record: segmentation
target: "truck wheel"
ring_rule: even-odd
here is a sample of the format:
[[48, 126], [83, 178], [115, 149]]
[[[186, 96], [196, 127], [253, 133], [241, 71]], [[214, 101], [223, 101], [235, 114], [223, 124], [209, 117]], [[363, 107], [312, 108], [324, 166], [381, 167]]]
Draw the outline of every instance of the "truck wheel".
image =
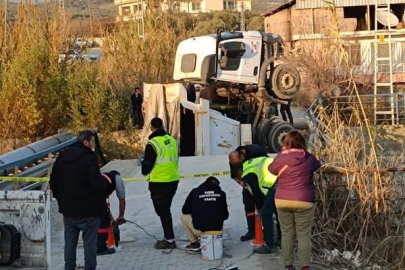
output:
[[272, 89], [274, 93], [278, 98], [283, 99], [292, 99], [298, 92], [300, 88], [300, 76], [298, 70], [293, 66], [289, 64], [283, 64], [275, 67], [272, 76]]
[[270, 153], [277, 153], [281, 151], [284, 137], [291, 131], [295, 130], [293, 126], [290, 123], [282, 121], [281, 121], [273, 123], [267, 134], [267, 143], [268, 149]]
[[266, 150], [267, 146], [267, 133], [270, 127], [270, 123], [269, 119], [263, 119], [259, 124], [257, 128], [256, 142], [261, 146], [265, 148]]

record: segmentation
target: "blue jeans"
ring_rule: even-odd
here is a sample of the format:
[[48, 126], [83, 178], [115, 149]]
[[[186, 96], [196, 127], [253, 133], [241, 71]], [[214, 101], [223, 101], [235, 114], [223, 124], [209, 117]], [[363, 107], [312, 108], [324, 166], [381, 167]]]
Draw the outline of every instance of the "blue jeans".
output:
[[263, 228], [264, 240], [267, 246], [272, 249], [276, 247], [276, 242], [274, 239], [274, 232], [273, 215], [277, 216], [276, 217], [277, 223], [277, 238], [280, 243], [281, 239], [281, 231], [276, 208], [275, 205], [275, 198], [276, 186], [273, 186], [268, 192], [265, 199], [263, 206], [261, 210], [261, 215]]
[[97, 247], [97, 235], [100, 222], [100, 217], [70, 217], [64, 216], [65, 245], [64, 253], [65, 261], [65, 270], [76, 270], [76, 250], [80, 231], [82, 231], [82, 235], [84, 247], [85, 266], [85, 270], [95, 270], [97, 265], [96, 255]]

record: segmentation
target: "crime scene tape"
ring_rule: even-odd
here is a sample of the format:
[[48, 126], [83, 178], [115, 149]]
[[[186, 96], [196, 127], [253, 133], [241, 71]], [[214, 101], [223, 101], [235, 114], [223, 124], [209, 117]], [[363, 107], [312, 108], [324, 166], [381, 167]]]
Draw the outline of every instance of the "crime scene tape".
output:
[[[29, 177], [7, 176], [0, 176], [0, 181], [17, 182], [48, 182], [50, 178], [44, 177]], [[190, 174], [180, 175], [180, 179], [189, 178], [196, 178], [214, 176], [225, 176], [230, 175], [230, 171], [223, 171], [219, 172], [206, 173], [194, 174]], [[136, 178], [123, 178], [124, 182], [134, 182], [147, 181], [147, 177], [140, 177]]]

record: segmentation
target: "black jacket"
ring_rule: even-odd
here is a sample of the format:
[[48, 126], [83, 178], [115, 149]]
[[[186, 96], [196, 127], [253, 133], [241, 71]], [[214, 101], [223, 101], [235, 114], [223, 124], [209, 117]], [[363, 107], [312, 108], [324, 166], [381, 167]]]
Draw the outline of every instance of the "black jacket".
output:
[[227, 208], [226, 195], [221, 189], [220, 187], [212, 183], [208, 180], [198, 187], [193, 189], [188, 196], [182, 209], [182, 214], [192, 215], [193, 224], [194, 228], [201, 231], [217, 231], [222, 230], [224, 220], [228, 219], [229, 215]]
[[[152, 145], [148, 143], [145, 148], [145, 155], [143, 160], [141, 164], [142, 164], [142, 173], [143, 175], [147, 175], [151, 172], [156, 161], [157, 155], [156, 151]], [[149, 136], [149, 140], [153, 139], [155, 137], [168, 135], [164, 129], [159, 129], [154, 132]]]
[[243, 177], [242, 181], [246, 184], [251, 188], [254, 201], [255, 205], [258, 210], [261, 210], [264, 204], [265, 196], [261, 191], [258, 181], [258, 177], [254, 173], [250, 173]]
[[[236, 151], [242, 151], [240, 150], [244, 149], [246, 154], [245, 156], [245, 161], [255, 158], [262, 157], [266, 157], [268, 156], [265, 149], [261, 146], [256, 144], [250, 144], [252, 145], [241, 146], [236, 149]], [[243, 169], [243, 168], [242, 164], [238, 165], [234, 165], [230, 164], [230, 166], [231, 178], [235, 179]]]
[[249, 160], [255, 158], [262, 157], [266, 157], [268, 156], [265, 149], [261, 146], [256, 144], [250, 144], [252, 145], [248, 145], [244, 146], [246, 153], [246, 160]]
[[59, 205], [59, 212], [66, 216], [89, 217], [96, 217], [101, 215], [104, 211], [105, 201], [107, 189], [107, 182], [100, 172], [95, 152], [79, 143], [74, 146], [62, 152], [57, 158], [52, 170], [50, 181], [50, 187], [54, 196], [57, 200]]
[[133, 111], [141, 111], [143, 100], [143, 98], [141, 94], [140, 93], [137, 97], [135, 93], [134, 92], [131, 96], [131, 100], [132, 108]]
[[[252, 173], [247, 175], [243, 178], [243, 182], [247, 184], [251, 189], [253, 194], [253, 198], [255, 203], [256, 208], [260, 210], [263, 206], [265, 198], [265, 195], [262, 193], [258, 183], [258, 179], [256, 175]], [[263, 157], [268, 157], [268, 156], [265, 149], [261, 146], [256, 144], [250, 144], [252, 145], [248, 145], [244, 146], [246, 152], [246, 156], [245, 157], [246, 161], [254, 158]]]
[[186, 88], [187, 94], [187, 101], [189, 101], [195, 103], [196, 99], [196, 93], [195, 86], [191, 84], [189, 84], [189, 86], [188, 84]]

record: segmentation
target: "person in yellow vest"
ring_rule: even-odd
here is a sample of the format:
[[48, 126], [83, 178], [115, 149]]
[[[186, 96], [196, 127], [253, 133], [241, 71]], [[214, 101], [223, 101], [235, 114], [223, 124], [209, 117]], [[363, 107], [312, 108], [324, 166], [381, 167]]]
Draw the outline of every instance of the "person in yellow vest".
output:
[[[243, 163], [243, 168], [242, 181], [249, 186], [252, 192], [255, 205], [261, 216], [263, 227], [265, 245], [255, 248], [253, 252], [259, 254], [269, 254], [277, 251], [276, 243], [273, 236], [273, 214], [277, 216], [274, 197], [275, 193], [275, 184], [278, 177], [268, 172], [268, 166], [273, 162], [273, 158], [267, 157], [260, 157], [248, 160]], [[277, 228], [279, 240], [281, 237], [281, 233], [278, 224]]]
[[163, 121], [159, 118], [153, 118], [151, 121], [151, 129], [152, 133], [149, 137], [149, 141], [145, 148], [145, 156], [142, 162], [142, 174], [147, 176], [149, 184], [149, 189], [154, 207], [156, 213], [160, 218], [164, 233], [164, 239], [157, 241], [154, 247], [157, 249], [172, 249], [176, 248], [171, 211], [170, 210], [173, 198], [177, 190], [179, 181], [178, 152], [178, 145], [175, 139], [166, 132], [163, 127]]

